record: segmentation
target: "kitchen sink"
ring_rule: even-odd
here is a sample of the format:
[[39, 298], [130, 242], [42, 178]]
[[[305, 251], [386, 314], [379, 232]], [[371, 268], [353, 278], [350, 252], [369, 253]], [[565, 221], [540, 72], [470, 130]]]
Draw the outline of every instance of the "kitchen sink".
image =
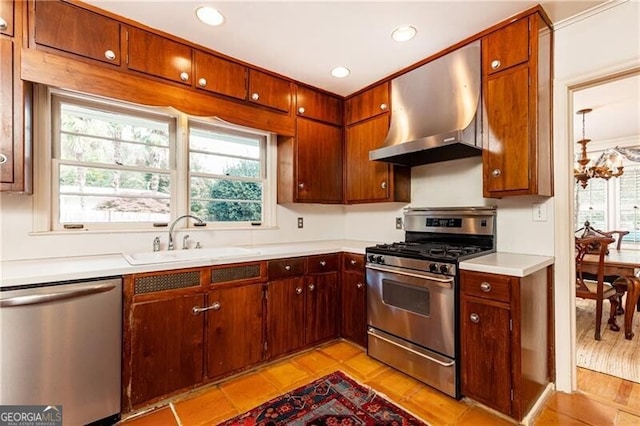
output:
[[257, 255], [261, 253], [259, 250], [240, 247], [216, 247], [210, 248], [183, 250], [130, 253], [123, 253], [122, 255], [130, 265], [139, 265], [159, 263], [201, 260], [215, 260], [219, 259]]

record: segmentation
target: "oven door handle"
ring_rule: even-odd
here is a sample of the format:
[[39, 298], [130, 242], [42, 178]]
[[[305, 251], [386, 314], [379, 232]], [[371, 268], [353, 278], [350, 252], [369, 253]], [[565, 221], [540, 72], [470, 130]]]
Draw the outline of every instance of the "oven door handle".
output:
[[439, 360], [405, 346], [399, 344], [393, 341], [373, 332], [368, 329], [368, 333], [376, 338], [407, 351], [436, 363], [444, 367], [450, 367], [454, 365], [456, 361], [447, 362], [443, 362]]
[[367, 264], [366, 268], [383, 272], [386, 272], [394, 274], [416, 278], [423, 279], [436, 282], [441, 287], [451, 288], [454, 280], [454, 277], [441, 278], [436, 276], [429, 275], [411, 272], [405, 270], [401, 270], [396, 268], [388, 267], [377, 265]]

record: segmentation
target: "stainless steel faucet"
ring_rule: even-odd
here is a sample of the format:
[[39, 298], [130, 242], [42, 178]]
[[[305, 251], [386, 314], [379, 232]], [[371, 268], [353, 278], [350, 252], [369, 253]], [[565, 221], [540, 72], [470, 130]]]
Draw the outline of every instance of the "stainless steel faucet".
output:
[[194, 226], [206, 226], [206, 224], [203, 220], [196, 216], [190, 214], [186, 214], [178, 217], [171, 223], [169, 231], [168, 250], [174, 250], [173, 234], [173, 230], [175, 226], [178, 221], [184, 218], [191, 218], [195, 220]]

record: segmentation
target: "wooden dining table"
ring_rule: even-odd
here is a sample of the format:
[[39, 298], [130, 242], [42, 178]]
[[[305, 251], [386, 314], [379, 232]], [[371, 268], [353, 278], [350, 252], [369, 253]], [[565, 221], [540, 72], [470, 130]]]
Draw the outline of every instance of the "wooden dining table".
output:
[[[640, 250], [616, 249], [610, 249], [608, 254], [605, 257], [605, 265], [604, 276], [613, 276], [626, 277], [626, 280], [617, 280], [616, 285], [620, 293], [626, 290], [627, 296], [624, 311], [624, 320], [625, 338], [630, 339], [633, 337], [632, 327], [634, 314], [636, 310], [640, 311], [640, 277]], [[597, 273], [598, 261], [598, 256], [595, 254], [586, 254], [583, 260], [583, 272]]]

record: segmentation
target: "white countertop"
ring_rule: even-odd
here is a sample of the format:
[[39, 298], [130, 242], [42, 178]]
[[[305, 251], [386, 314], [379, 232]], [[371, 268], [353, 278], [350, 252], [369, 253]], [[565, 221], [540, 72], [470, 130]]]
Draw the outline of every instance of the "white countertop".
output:
[[96, 278], [146, 272], [234, 263], [261, 260], [338, 252], [365, 253], [365, 248], [376, 244], [376, 242], [349, 240], [332, 240], [330, 241], [318, 241], [248, 246], [244, 247], [258, 250], [261, 254], [212, 260], [206, 259], [158, 263], [142, 265], [130, 265], [121, 254], [23, 260], [2, 262], [0, 272], [2, 281], [0, 286], [5, 288], [24, 285]]
[[545, 256], [500, 252], [496, 252], [461, 262], [458, 269], [520, 277], [524, 277], [549, 266], [554, 263], [554, 257], [550, 256]]

